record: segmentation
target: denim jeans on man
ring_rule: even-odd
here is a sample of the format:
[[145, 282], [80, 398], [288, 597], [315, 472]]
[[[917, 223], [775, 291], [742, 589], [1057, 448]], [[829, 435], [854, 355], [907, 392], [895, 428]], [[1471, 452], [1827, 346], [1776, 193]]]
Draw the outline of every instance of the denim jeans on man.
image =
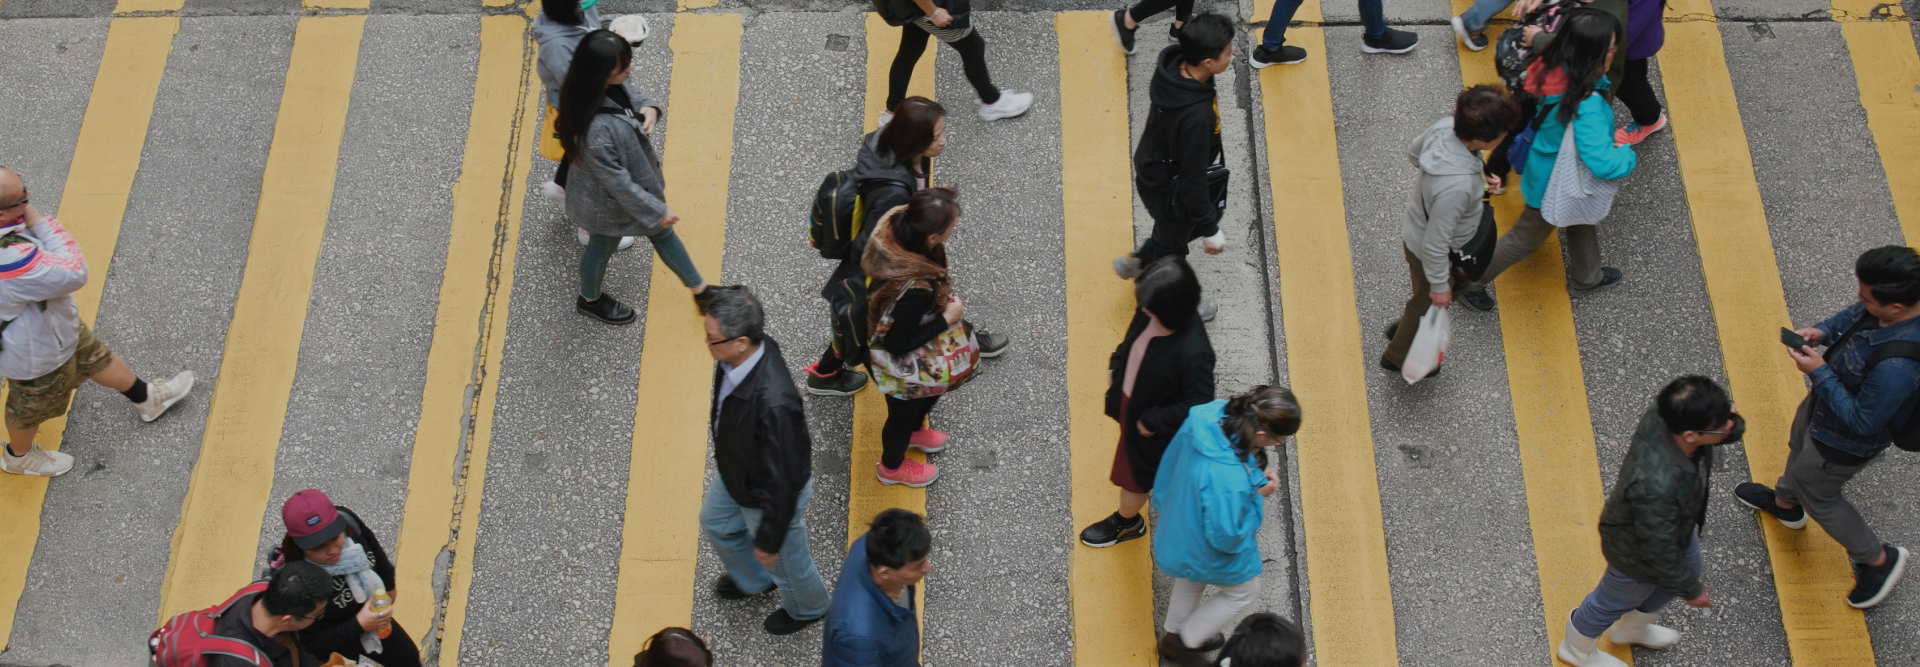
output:
[[[1598, 637], [1626, 612], [1637, 610], [1644, 613], [1656, 613], [1676, 596], [1672, 593], [1661, 590], [1658, 586], [1637, 581], [1609, 566], [1596, 587], [1571, 614], [1571, 624], [1585, 637]], [[1703, 560], [1697, 531], [1688, 544], [1685, 554], [1686, 563], [1698, 575], [1703, 569]]]
[[831, 599], [812, 559], [808, 544], [804, 517], [811, 493], [811, 479], [804, 485], [798, 496], [794, 520], [790, 524], [777, 561], [771, 566], [762, 566], [754, 555], [753, 529], [761, 524], [761, 510], [739, 506], [717, 479], [708, 488], [699, 515], [703, 532], [714, 548], [728, 574], [741, 590], [751, 594], [763, 592], [778, 585], [784, 609], [796, 620], [811, 620], [825, 615]]
[[1513, 4], [1513, 0], [1476, 0], [1471, 7], [1460, 15], [1466, 28], [1470, 32], [1482, 32], [1491, 18], [1497, 13]]
[[[1270, 50], [1278, 50], [1284, 43], [1285, 31], [1303, 0], [1276, 0], [1263, 36], [1262, 46]], [[1364, 28], [1364, 37], [1369, 38], [1378, 38], [1386, 33], [1387, 27], [1384, 17], [1383, 0], [1358, 0], [1358, 8]]]

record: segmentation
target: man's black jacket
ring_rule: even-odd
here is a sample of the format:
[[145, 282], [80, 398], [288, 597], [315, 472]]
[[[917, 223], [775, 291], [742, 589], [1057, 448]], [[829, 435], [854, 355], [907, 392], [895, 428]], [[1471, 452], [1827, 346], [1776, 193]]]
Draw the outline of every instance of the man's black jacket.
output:
[[765, 337], [763, 357], [724, 400], [717, 397], [724, 371], [716, 362], [713, 385], [714, 407], [718, 420], [714, 435], [714, 454], [719, 477], [730, 497], [739, 505], [762, 511], [761, 525], [754, 529], [754, 546], [762, 552], [779, 553], [796, 510], [798, 495], [811, 477], [811, 439], [805, 422], [803, 402], [776, 341]]

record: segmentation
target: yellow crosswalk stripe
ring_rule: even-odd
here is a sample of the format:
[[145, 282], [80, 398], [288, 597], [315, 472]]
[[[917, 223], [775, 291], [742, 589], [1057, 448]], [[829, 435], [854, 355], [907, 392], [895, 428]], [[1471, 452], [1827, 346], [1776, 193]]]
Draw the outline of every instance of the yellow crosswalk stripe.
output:
[[[1791, 323], [1745, 132], [1716, 22], [1670, 20], [1688, 14], [1712, 16], [1709, 0], [1674, 0], [1667, 8], [1667, 39], [1659, 62], [1673, 129], [1673, 139], [1731, 393], [1748, 422], [1744, 446], [1753, 480], [1771, 485], [1784, 468], [1791, 420], [1806, 391], [1803, 379], [1780, 348], [1774, 328]], [[1770, 519], [1761, 519], [1789, 650], [1795, 666], [1871, 666], [1875, 660], [1863, 615], [1843, 603], [1852, 581], [1844, 550], [1820, 530], [1789, 531]]]
[[[1288, 374], [1306, 416], [1296, 442], [1315, 653], [1321, 667], [1397, 665], [1396, 633], [1366, 387], [1367, 360], [1363, 358], [1323, 29], [1301, 26], [1287, 31], [1288, 40], [1309, 53], [1304, 63], [1258, 71], [1275, 227], [1283, 324], [1287, 337]], [[1319, 0], [1305, 0], [1296, 17], [1311, 24], [1322, 20]]]
[[[1061, 135], [1067, 325], [1067, 376], [1072, 474], [1072, 529], [1107, 518], [1118, 496], [1108, 478], [1119, 433], [1117, 425], [1104, 414], [1109, 352], [1125, 335], [1134, 305], [1130, 281], [1116, 280], [1107, 268], [1111, 258], [1130, 254], [1133, 244], [1128, 77], [1125, 55], [1112, 41], [1108, 11], [1057, 13], [1055, 23], [1059, 51]], [[1073, 542], [1069, 587], [1073, 625], [1073, 658], [1076, 665], [1155, 665], [1153, 568], [1148, 537], [1100, 550]]]
[[[177, 17], [113, 18], [64, 186], [58, 215], [88, 258], [89, 281], [73, 294], [82, 322], [94, 321], [133, 182], [139, 166], [152, 113], [179, 21]], [[39, 522], [49, 478], [0, 474], [0, 507], [10, 508], [0, 514], [0, 541], [14, 554], [0, 570], [0, 650], [6, 648], [40, 528]], [[42, 425], [38, 441], [48, 449], [58, 449], [67, 420], [64, 415]]]
[[[451, 667], [457, 662], [462, 623], [473, 566], [471, 559], [487, 462], [526, 179], [539, 126], [535, 122], [539, 86], [533, 79], [526, 18], [510, 14], [481, 17], [480, 54], [460, 180], [454, 185], [451, 233], [441, 284], [406, 489], [405, 507], [397, 544], [395, 589], [408, 591], [407, 602], [395, 606], [395, 619], [404, 627], [413, 628], [424, 645], [437, 635], [438, 665]], [[446, 598], [438, 597], [432, 585], [443, 554], [448, 558]]]
[[[1530, 256], [1499, 276], [1500, 320], [1512, 404], [1547, 635], [1547, 663], [1564, 635], [1568, 616], [1592, 588], [1607, 566], [1600, 548], [1596, 522], [1605, 501], [1583, 371], [1557, 233]], [[1490, 51], [1475, 53], [1462, 46], [1458, 47], [1463, 84], [1500, 83]], [[1504, 194], [1492, 198], [1503, 233], [1516, 221], [1525, 205], [1515, 173]], [[1600, 647], [1631, 665], [1632, 650], [1602, 637]], [[1471, 0], [1453, 0], [1456, 15], [1472, 5]], [[1505, 28], [1490, 26], [1486, 33], [1491, 43]]]
[[114, 12], [118, 14], [138, 12], [177, 12], [182, 9], [185, 0], [118, 0]]
[[1891, 18], [1906, 19], [1899, 3], [1884, 4], [1867, 0], [1836, 0], [1832, 5], [1851, 56], [1862, 105], [1879, 154], [1893, 204], [1909, 245], [1920, 245], [1920, 51], [1916, 51], [1910, 20], [1866, 21], [1879, 6], [1892, 11]]
[[328, 219], [340, 146], [366, 16], [312, 16], [299, 20], [274, 132], [262, 180], [258, 211], [201, 448], [174, 533], [158, 611], [160, 620], [222, 600], [250, 580], [296, 367], [315, 268]]
[[[664, 262], [654, 262], [646, 308], [645, 341], [641, 361], [614, 615], [609, 640], [609, 665], [630, 664], [645, 638], [663, 627], [690, 625], [698, 548], [697, 512], [701, 499], [711, 393], [705, 389], [713, 371], [701, 317]], [[683, 220], [674, 229], [710, 281], [719, 276], [722, 260], [738, 89], [742, 20], [739, 14], [680, 14], [675, 17], [669, 44], [674, 55], [668, 99], [677, 112], [669, 110], [663, 169], [667, 200]], [[689, 378], [704, 389], [688, 390]]]

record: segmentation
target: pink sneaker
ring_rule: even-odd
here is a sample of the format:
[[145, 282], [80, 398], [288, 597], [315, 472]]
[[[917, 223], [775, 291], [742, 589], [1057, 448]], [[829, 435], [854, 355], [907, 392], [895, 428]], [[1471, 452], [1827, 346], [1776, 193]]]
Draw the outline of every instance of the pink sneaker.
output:
[[888, 469], [882, 464], [876, 463], [876, 477], [884, 485], [902, 484], [914, 488], [924, 488], [937, 479], [939, 472], [937, 466], [909, 459], [905, 459], [898, 469]]
[[1653, 125], [1643, 126], [1631, 121], [1626, 125], [1616, 130], [1614, 137], [1616, 146], [1634, 145], [1640, 143], [1653, 133], [1657, 132], [1666, 128], [1668, 124], [1668, 118], [1664, 110], [1657, 121]]
[[921, 451], [929, 454], [944, 451], [949, 437], [945, 432], [928, 428], [923, 428], [912, 433], [910, 437], [909, 448]]

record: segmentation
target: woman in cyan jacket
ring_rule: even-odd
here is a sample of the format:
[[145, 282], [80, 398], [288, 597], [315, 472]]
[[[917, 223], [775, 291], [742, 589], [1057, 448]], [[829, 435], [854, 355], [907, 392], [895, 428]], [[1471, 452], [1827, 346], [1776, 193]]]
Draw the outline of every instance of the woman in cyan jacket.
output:
[[[1152, 500], [1159, 513], [1152, 546], [1155, 564], [1174, 579], [1159, 649], [1161, 655], [1187, 667], [1209, 665], [1201, 654], [1218, 649], [1226, 642], [1221, 630], [1259, 595], [1262, 561], [1257, 538], [1264, 514], [1264, 499], [1277, 491], [1277, 472], [1265, 469], [1264, 447], [1279, 446], [1301, 426], [1301, 409], [1288, 388], [1262, 385], [1229, 399], [1194, 406], [1164, 455], [1154, 483]], [[1207, 584], [1221, 589], [1203, 605], [1199, 601]]]

